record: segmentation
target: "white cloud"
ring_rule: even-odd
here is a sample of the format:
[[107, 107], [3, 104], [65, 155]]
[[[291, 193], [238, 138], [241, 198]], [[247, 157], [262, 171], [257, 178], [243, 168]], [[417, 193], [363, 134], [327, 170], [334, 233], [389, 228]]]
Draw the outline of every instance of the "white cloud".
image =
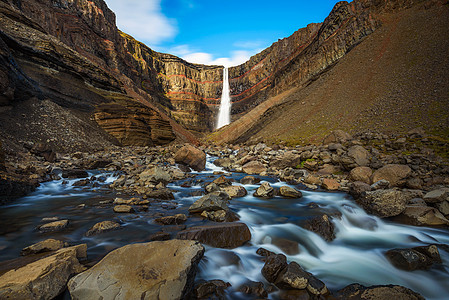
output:
[[255, 50], [251, 51], [245, 50], [238, 50], [230, 52], [230, 57], [223, 57], [215, 58], [212, 54], [204, 52], [199, 51], [196, 49], [192, 49], [187, 45], [180, 45], [167, 50], [168, 54], [169, 53], [180, 57], [189, 62], [194, 63], [209, 65], [222, 65], [227, 67], [240, 65], [248, 60], [253, 55], [261, 51], [259, 50]]
[[178, 32], [176, 20], [167, 18], [161, 11], [161, 0], [106, 0], [109, 7], [115, 12], [117, 19], [117, 25], [121, 30], [139, 40], [146, 43], [151, 47], [174, 37]]

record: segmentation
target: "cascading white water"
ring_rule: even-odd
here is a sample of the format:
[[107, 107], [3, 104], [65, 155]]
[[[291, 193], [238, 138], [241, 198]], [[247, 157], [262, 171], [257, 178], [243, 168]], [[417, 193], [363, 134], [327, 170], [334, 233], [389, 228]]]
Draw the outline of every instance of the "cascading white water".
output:
[[229, 81], [228, 68], [224, 66], [223, 73], [223, 87], [222, 91], [221, 102], [219, 110], [218, 120], [217, 125], [217, 129], [229, 124], [230, 123], [231, 105], [230, 94]]

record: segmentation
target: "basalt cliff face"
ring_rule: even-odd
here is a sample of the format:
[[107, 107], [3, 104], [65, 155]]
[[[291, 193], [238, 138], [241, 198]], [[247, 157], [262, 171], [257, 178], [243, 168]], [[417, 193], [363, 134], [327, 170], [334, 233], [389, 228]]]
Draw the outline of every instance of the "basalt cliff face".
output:
[[[57, 140], [52, 135], [58, 134], [59, 148], [70, 149], [85, 144], [86, 139], [99, 146], [114, 143], [125, 145], [142, 145], [163, 144], [176, 139], [195, 142], [195, 138], [188, 130], [196, 132], [207, 132], [214, 129], [222, 88], [222, 66], [207, 66], [189, 63], [175, 56], [156, 52], [116, 28], [114, 14], [102, 0], [38, 0], [30, 1], [0, 0], [0, 103], [2, 124], [13, 124], [9, 127], [3, 125], [2, 139], [8, 142], [14, 135], [18, 141], [32, 139], [31, 132], [39, 140]], [[421, 1], [403, 0], [382, 1], [374, 0], [356, 0], [350, 3], [338, 2], [324, 23], [308, 25], [287, 38], [280, 40], [245, 63], [229, 69], [232, 101], [232, 119], [236, 120], [265, 101], [294, 87], [307, 85], [340, 59], [350, 50], [382, 25], [382, 14], [407, 8]], [[89, 128], [78, 132], [67, 133], [68, 140], [59, 130], [58, 118], [69, 119], [80, 128]], [[37, 116], [37, 121], [27, 112], [37, 105], [42, 109], [66, 114], [50, 117]], [[83, 135], [84, 139], [73, 140], [73, 136]]]

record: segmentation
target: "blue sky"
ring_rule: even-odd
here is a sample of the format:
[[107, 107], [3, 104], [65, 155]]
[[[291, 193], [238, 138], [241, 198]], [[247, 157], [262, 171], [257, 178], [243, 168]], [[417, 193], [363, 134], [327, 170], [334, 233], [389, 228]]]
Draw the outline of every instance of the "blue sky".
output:
[[272, 1], [260, 0], [256, 1], [226, 0], [105, 0], [109, 7], [115, 12], [119, 29], [131, 35], [156, 51], [174, 54], [194, 63], [213, 64], [232, 66], [243, 63], [251, 56], [270, 46], [274, 42], [290, 35], [298, 29], [304, 27], [310, 23], [322, 22], [338, 1], [332, 0], [284, 0]]

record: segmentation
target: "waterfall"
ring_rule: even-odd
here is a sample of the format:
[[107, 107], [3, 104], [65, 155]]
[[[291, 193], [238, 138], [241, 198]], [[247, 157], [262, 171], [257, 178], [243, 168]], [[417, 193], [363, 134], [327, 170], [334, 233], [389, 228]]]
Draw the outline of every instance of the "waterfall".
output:
[[219, 110], [218, 120], [217, 125], [217, 129], [222, 127], [230, 123], [231, 105], [230, 94], [229, 81], [228, 68], [224, 66], [223, 73], [223, 87], [222, 91], [221, 102]]

